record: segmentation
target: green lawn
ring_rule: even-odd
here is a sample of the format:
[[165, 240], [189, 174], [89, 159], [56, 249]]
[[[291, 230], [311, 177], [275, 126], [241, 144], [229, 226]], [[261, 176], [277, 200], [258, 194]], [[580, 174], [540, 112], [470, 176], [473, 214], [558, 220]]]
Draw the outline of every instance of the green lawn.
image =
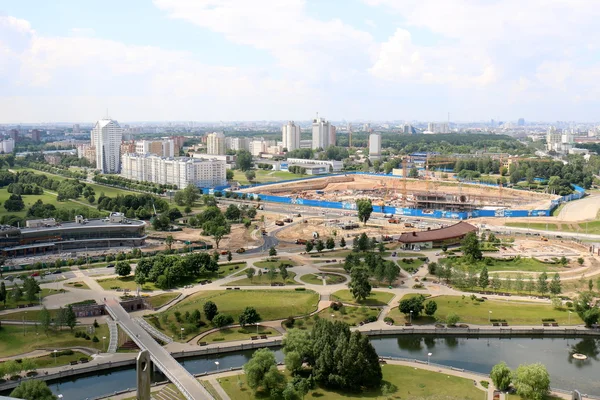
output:
[[[5, 325], [0, 328], [0, 357], [7, 357], [27, 353], [36, 349], [68, 348], [79, 346], [102, 350], [102, 337], [110, 337], [107, 324], [103, 324], [95, 330], [95, 335], [99, 338], [99, 342], [95, 343], [91, 340], [86, 340], [82, 338], [76, 338], [72, 332], [68, 329], [64, 329], [58, 332], [50, 331], [47, 336], [39, 326], [36, 331], [34, 326], [27, 326], [24, 334], [23, 326]], [[86, 331], [85, 327], [77, 327], [74, 331]]]
[[71, 355], [62, 355], [54, 357], [53, 353], [42, 357], [31, 358], [35, 363], [38, 368], [48, 368], [57, 366], [70, 365], [70, 361], [79, 361], [82, 357], [88, 360], [92, 359], [86, 354], [76, 351]]
[[[122, 289], [128, 289], [131, 291], [137, 291], [137, 285], [134, 280], [134, 276], [131, 275], [126, 277], [117, 277], [105, 279], [101, 279], [97, 281], [103, 289], [108, 290], [119, 288]], [[151, 282], [146, 282], [142, 287], [142, 291], [152, 291], [159, 289]]]
[[[394, 325], [403, 325], [410, 320], [410, 317], [406, 316], [400, 312], [398, 307], [393, 307], [386, 316], [392, 318], [394, 321]], [[418, 318], [413, 318], [411, 322], [415, 325], [421, 325], [433, 323], [435, 322], [435, 318], [429, 317], [424, 314]], [[421, 295], [425, 297], [430, 297], [430, 294], [412, 293], [406, 293], [399, 301], [412, 298]]]
[[[526, 400], [526, 399], [518, 395], [514, 394], [507, 394], [505, 398], [507, 399], [505, 400]], [[544, 400], [561, 400], [564, 398], [560, 397], [551, 395], [550, 396], [546, 396], [545, 395]]]
[[[331, 308], [325, 309], [316, 314], [322, 319], [326, 319], [332, 321], [341, 321], [351, 326], [357, 326], [360, 322], [364, 322], [368, 317], [378, 317], [380, 309], [376, 308], [369, 308], [365, 306], [358, 307], [354, 306], [344, 306], [336, 311]], [[315, 316], [313, 316], [295, 320], [294, 328], [305, 329], [312, 329], [312, 328], [316, 322]]]
[[[4, 305], [4, 302], [0, 303], [0, 310], [6, 310], [15, 308], [19, 305], [24, 305], [32, 303], [38, 305], [39, 301], [36, 297], [35, 301], [23, 300], [15, 302], [10, 295], [10, 293], [12, 286], [10, 287], [7, 286], [6, 288], [9, 295], [6, 301], [6, 305]], [[59, 290], [43, 288], [41, 291], [41, 299], [54, 294], [58, 294], [62, 291]]]
[[[313, 389], [306, 395], [305, 399], [318, 398], [322, 400], [355, 399], [387, 399], [420, 400], [426, 399], [435, 400], [481, 400], [484, 396], [484, 392], [473, 385], [473, 380], [452, 376], [446, 374], [419, 369], [414, 367], [387, 364], [382, 366], [383, 383], [390, 383], [397, 387], [396, 391], [390, 395], [383, 395], [380, 389], [357, 394], [320, 388]], [[238, 400], [269, 399], [270, 397], [259, 392], [255, 395], [247, 386], [245, 376], [240, 374], [239, 378], [243, 381], [244, 385], [238, 385], [238, 376], [232, 376], [218, 379], [218, 381], [228, 395], [233, 399]]]
[[[269, 285], [272, 283], [282, 283], [283, 281], [278, 270], [275, 277], [271, 282], [266, 273], [264, 273], [261, 275], [255, 274], [252, 280], [246, 277], [231, 282], [222, 286], [262, 286]], [[284, 283], [287, 285], [299, 285], [299, 283], [294, 280], [296, 273], [288, 271], [288, 276]], [[246, 275], [245, 271], [240, 271], [236, 275]]]
[[209, 343], [214, 342], [222, 342], [244, 340], [249, 340], [253, 336], [259, 335], [278, 336], [282, 335], [278, 331], [272, 328], [259, 325], [258, 328], [255, 326], [249, 326], [245, 328], [238, 327], [236, 328], [225, 328], [202, 337], [198, 342], [205, 342]]
[[[40, 315], [41, 310], [28, 310], [30, 311], [25, 310], [13, 312], [13, 313], [4, 314], [0, 315], [0, 320], [21, 321], [24, 319], [27, 321], [39, 321]], [[49, 311], [52, 319], [58, 314], [58, 309], [51, 309], [47, 311]]]
[[[38, 200], [42, 200], [44, 204], [52, 204], [58, 209], [73, 208], [77, 204], [69, 201], [61, 202], [57, 201], [57, 196], [55, 196], [46, 191], [40, 195], [22, 195], [23, 200], [25, 204], [25, 208], [21, 211], [17, 212], [9, 212], [3, 207], [5, 206], [0, 206], [0, 217], [7, 214], [18, 216], [24, 218], [26, 214], [27, 209], [32, 205]], [[2, 188], [0, 191], [0, 202], [3, 204], [9, 198], [11, 194], [7, 192], [7, 188]]]
[[369, 306], [379, 306], [388, 304], [389, 302], [394, 296], [392, 293], [377, 291], [372, 291], [370, 296], [365, 300], [360, 302], [354, 299], [350, 291], [346, 289], [334, 292], [331, 296], [331, 299], [343, 302], [343, 303], [354, 304]]
[[172, 300], [178, 297], [182, 293], [178, 292], [168, 292], [170, 293], [165, 293], [149, 297], [147, 299], [153, 308], [157, 309], [163, 306]]
[[80, 281], [78, 282], [69, 282], [65, 284], [63, 285], [65, 286], [80, 289], [90, 289], [88, 285], [84, 282]]
[[[565, 310], [555, 310], [551, 305], [511, 301], [487, 300], [483, 302], [473, 301], [466, 295], [463, 300], [462, 296], [441, 296], [430, 299], [436, 302], [438, 307], [435, 315], [438, 319], [443, 320], [452, 312], [456, 314], [460, 317], [460, 322], [470, 324], [489, 325], [489, 318], [494, 319], [505, 319], [509, 325], [523, 325], [542, 326], [542, 319], [549, 319], [554, 318], [560, 326], [568, 325], [569, 319], [569, 313]], [[584, 323], [574, 311], [570, 318], [571, 325], [579, 325]], [[488, 311], [492, 311], [491, 316]]]
[[400, 267], [406, 271], [411, 272], [416, 272], [424, 263], [424, 261], [420, 260], [417, 258], [402, 258], [397, 260], [397, 262]]
[[600, 220], [594, 221], [570, 224], [566, 223], [556, 224], [551, 223], [547, 224], [547, 230], [545, 223], [518, 223], [512, 222], [506, 223], [506, 226], [512, 227], [527, 228], [534, 230], [538, 230], [559, 231], [556, 233], [565, 232], [574, 232], [585, 233], [586, 231], [590, 234], [600, 234]]
[[490, 258], [492, 263], [488, 264], [485, 260], [474, 262], [466, 262], [463, 258], [459, 257], [455, 259], [448, 259], [448, 262], [452, 265], [467, 270], [473, 266], [476, 270], [481, 270], [485, 265], [489, 272], [500, 271], [511, 271], [534, 272], [550, 272], [562, 269], [561, 265], [555, 264], [545, 263], [536, 259], [523, 257], [516, 259], [508, 259], [504, 260], [499, 258]]
[[[210, 291], [200, 292], [188, 297], [162, 313], [156, 314], [156, 320], [150, 317], [149, 321], [162, 331], [176, 335], [175, 340], [179, 338], [181, 324], [177, 322], [174, 313], [177, 311], [184, 315], [186, 311], [191, 313], [196, 309], [200, 310], [204, 323], [207, 323], [203, 310], [204, 303], [209, 300], [214, 302], [218, 306], [219, 313], [231, 315], [236, 323], [242, 311], [249, 306], [255, 307], [263, 321], [283, 319], [289, 316], [300, 316], [308, 314], [316, 310], [319, 299], [318, 293], [311, 291], [275, 290], [223, 290], [221, 291]], [[209, 323], [199, 328], [187, 325], [185, 332], [184, 339], [189, 339], [197, 334], [212, 328]]]
[[283, 263], [287, 264], [288, 265], [294, 266], [298, 265], [296, 262], [288, 258], [272, 258], [271, 261], [263, 261], [255, 262], [254, 265], [255, 266], [259, 268], [277, 268]]
[[323, 281], [322, 277], [325, 276], [325, 283], [328, 285], [332, 285], [342, 283], [346, 281], [346, 278], [342, 275], [326, 273], [321, 273], [319, 274], [307, 274], [300, 277], [300, 280], [306, 283], [310, 284], [319, 285], [323, 285]]

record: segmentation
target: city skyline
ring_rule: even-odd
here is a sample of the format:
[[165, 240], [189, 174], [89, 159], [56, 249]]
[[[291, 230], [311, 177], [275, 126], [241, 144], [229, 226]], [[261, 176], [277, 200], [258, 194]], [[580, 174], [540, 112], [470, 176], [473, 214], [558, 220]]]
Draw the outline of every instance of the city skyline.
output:
[[416, 120], [444, 122], [449, 111], [455, 121], [516, 120], [522, 116], [528, 121], [595, 121], [600, 67], [593, 38], [598, 9], [593, 2], [541, 1], [419, 1], [363, 0], [318, 2], [297, 0], [271, 2], [162, 0], [122, 2], [110, 1], [81, 7], [73, 1], [41, 5], [31, 0], [17, 2], [0, 1], [0, 81], [4, 90], [0, 98], [0, 123], [71, 121], [96, 121], [108, 108], [118, 121], [262, 121], [306, 120], [318, 110], [329, 120]]

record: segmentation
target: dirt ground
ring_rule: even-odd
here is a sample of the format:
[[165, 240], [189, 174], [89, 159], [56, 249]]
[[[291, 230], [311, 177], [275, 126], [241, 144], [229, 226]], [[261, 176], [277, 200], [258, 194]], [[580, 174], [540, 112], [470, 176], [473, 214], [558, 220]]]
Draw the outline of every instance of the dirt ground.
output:
[[[298, 196], [305, 199], [312, 199], [332, 201], [345, 201], [354, 202], [357, 196], [371, 198], [377, 205], [384, 200], [387, 205], [393, 206], [402, 204], [402, 179], [386, 177], [352, 175], [343, 178], [352, 181], [340, 182], [328, 177], [275, 185], [271, 185], [260, 188], [260, 193], [271, 193], [284, 196]], [[467, 184], [460, 184], [455, 181], [436, 179], [431, 180], [413, 179], [406, 179], [406, 185], [408, 206], [413, 201], [415, 193], [437, 193], [444, 195], [456, 196], [457, 202], [474, 203], [481, 207], [485, 206], [510, 205], [518, 206], [519, 209], [539, 209], [548, 208], [552, 199], [557, 198], [557, 196], [511, 189]]]
[[[219, 248], [233, 250], [242, 247], [254, 247], [259, 245], [260, 243], [251, 237], [252, 226], [250, 229], [246, 229], [242, 224], [236, 224], [231, 226], [231, 233], [222, 239], [219, 244]], [[180, 248], [185, 246], [185, 241], [196, 241], [201, 240], [214, 245], [214, 242], [210, 236], [201, 236], [202, 229], [184, 228], [182, 231], [174, 232], [153, 232], [151, 236], [165, 238], [169, 235], [172, 235], [175, 240], [175, 242], [172, 247], [173, 249]], [[164, 244], [160, 247], [164, 248]]]

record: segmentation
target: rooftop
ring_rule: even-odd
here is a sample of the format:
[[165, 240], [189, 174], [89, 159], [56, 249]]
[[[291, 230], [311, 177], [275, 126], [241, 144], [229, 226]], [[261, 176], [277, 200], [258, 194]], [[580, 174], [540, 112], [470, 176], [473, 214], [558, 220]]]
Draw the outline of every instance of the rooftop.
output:
[[462, 221], [458, 223], [444, 228], [432, 230], [416, 232], [410, 232], [401, 234], [398, 242], [407, 243], [426, 242], [437, 241], [459, 237], [467, 234], [467, 233], [476, 231], [477, 227]]
[[84, 223], [69, 222], [57, 224], [56, 226], [44, 226], [32, 228], [21, 228], [21, 232], [24, 233], [44, 231], [55, 229], [70, 229], [88, 227], [108, 227], [131, 226], [144, 226], [146, 222], [142, 221], [133, 219], [127, 219], [126, 222], [111, 222], [105, 219], [91, 219]]

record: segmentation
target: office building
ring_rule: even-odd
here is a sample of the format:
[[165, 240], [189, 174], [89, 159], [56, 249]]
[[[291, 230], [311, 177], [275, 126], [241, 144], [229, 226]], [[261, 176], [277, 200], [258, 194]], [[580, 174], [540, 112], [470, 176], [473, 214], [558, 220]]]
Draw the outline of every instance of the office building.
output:
[[289, 121], [286, 125], [283, 125], [282, 130], [282, 144], [283, 148], [289, 152], [300, 148], [300, 139], [301, 131], [300, 126], [295, 124], [293, 121]]
[[91, 133], [91, 143], [95, 146], [96, 152], [96, 168], [100, 170], [103, 174], [119, 173], [121, 160], [120, 153], [120, 147], [122, 139], [122, 129], [115, 120], [107, 119], [100, 119], [95, 125]]
[[[173, 157], [178, 156], [179, 152], [173, 139], [162, 139], [160, 140], [140, 140], [135, 142], [135, 148], [133, 152], [139, 154], [148, 154], [155, 155], [163, 157]], [[133, 151], [129, 151], [129, 153]]]
[[170, 158], [151, 155], [135, 154], [124, 154], [122, 158], [122, 170], [121, 175], [125, 178], [140, 181], [152, 182], [158, 184], [172, 184], [182, 189], [190, 185], [194, 185], [200, 187], [212, 188], [226, 185], [226, 164], [224, 160], [219, 160], [207, 158], [190, 158], [186, 157]]
[[324, 119], [317, 116], [317, 118], [313, 119], [312, 128], [312, 148], [316, 149], [320, 148], [325, 149], [330, 145], [329, 140], [331, 136], [331, 124]]
[[209, 155], [213, 154], [218, 155], [226, 155], [225, 137], [222, 132], [214, 132], [207, 135], [207, 154]]
[[5, 154], [12, 153], [14, 150], [15, 143], [14, 139], [12, 137], [8, 138], [3, 139], [5, 140], [0, 141], [0, 152]]
[[378, 133], [371, 133], [369, 136], [369, 159], [374, 160], [379, 159], [381, 156], [381, 135]]

